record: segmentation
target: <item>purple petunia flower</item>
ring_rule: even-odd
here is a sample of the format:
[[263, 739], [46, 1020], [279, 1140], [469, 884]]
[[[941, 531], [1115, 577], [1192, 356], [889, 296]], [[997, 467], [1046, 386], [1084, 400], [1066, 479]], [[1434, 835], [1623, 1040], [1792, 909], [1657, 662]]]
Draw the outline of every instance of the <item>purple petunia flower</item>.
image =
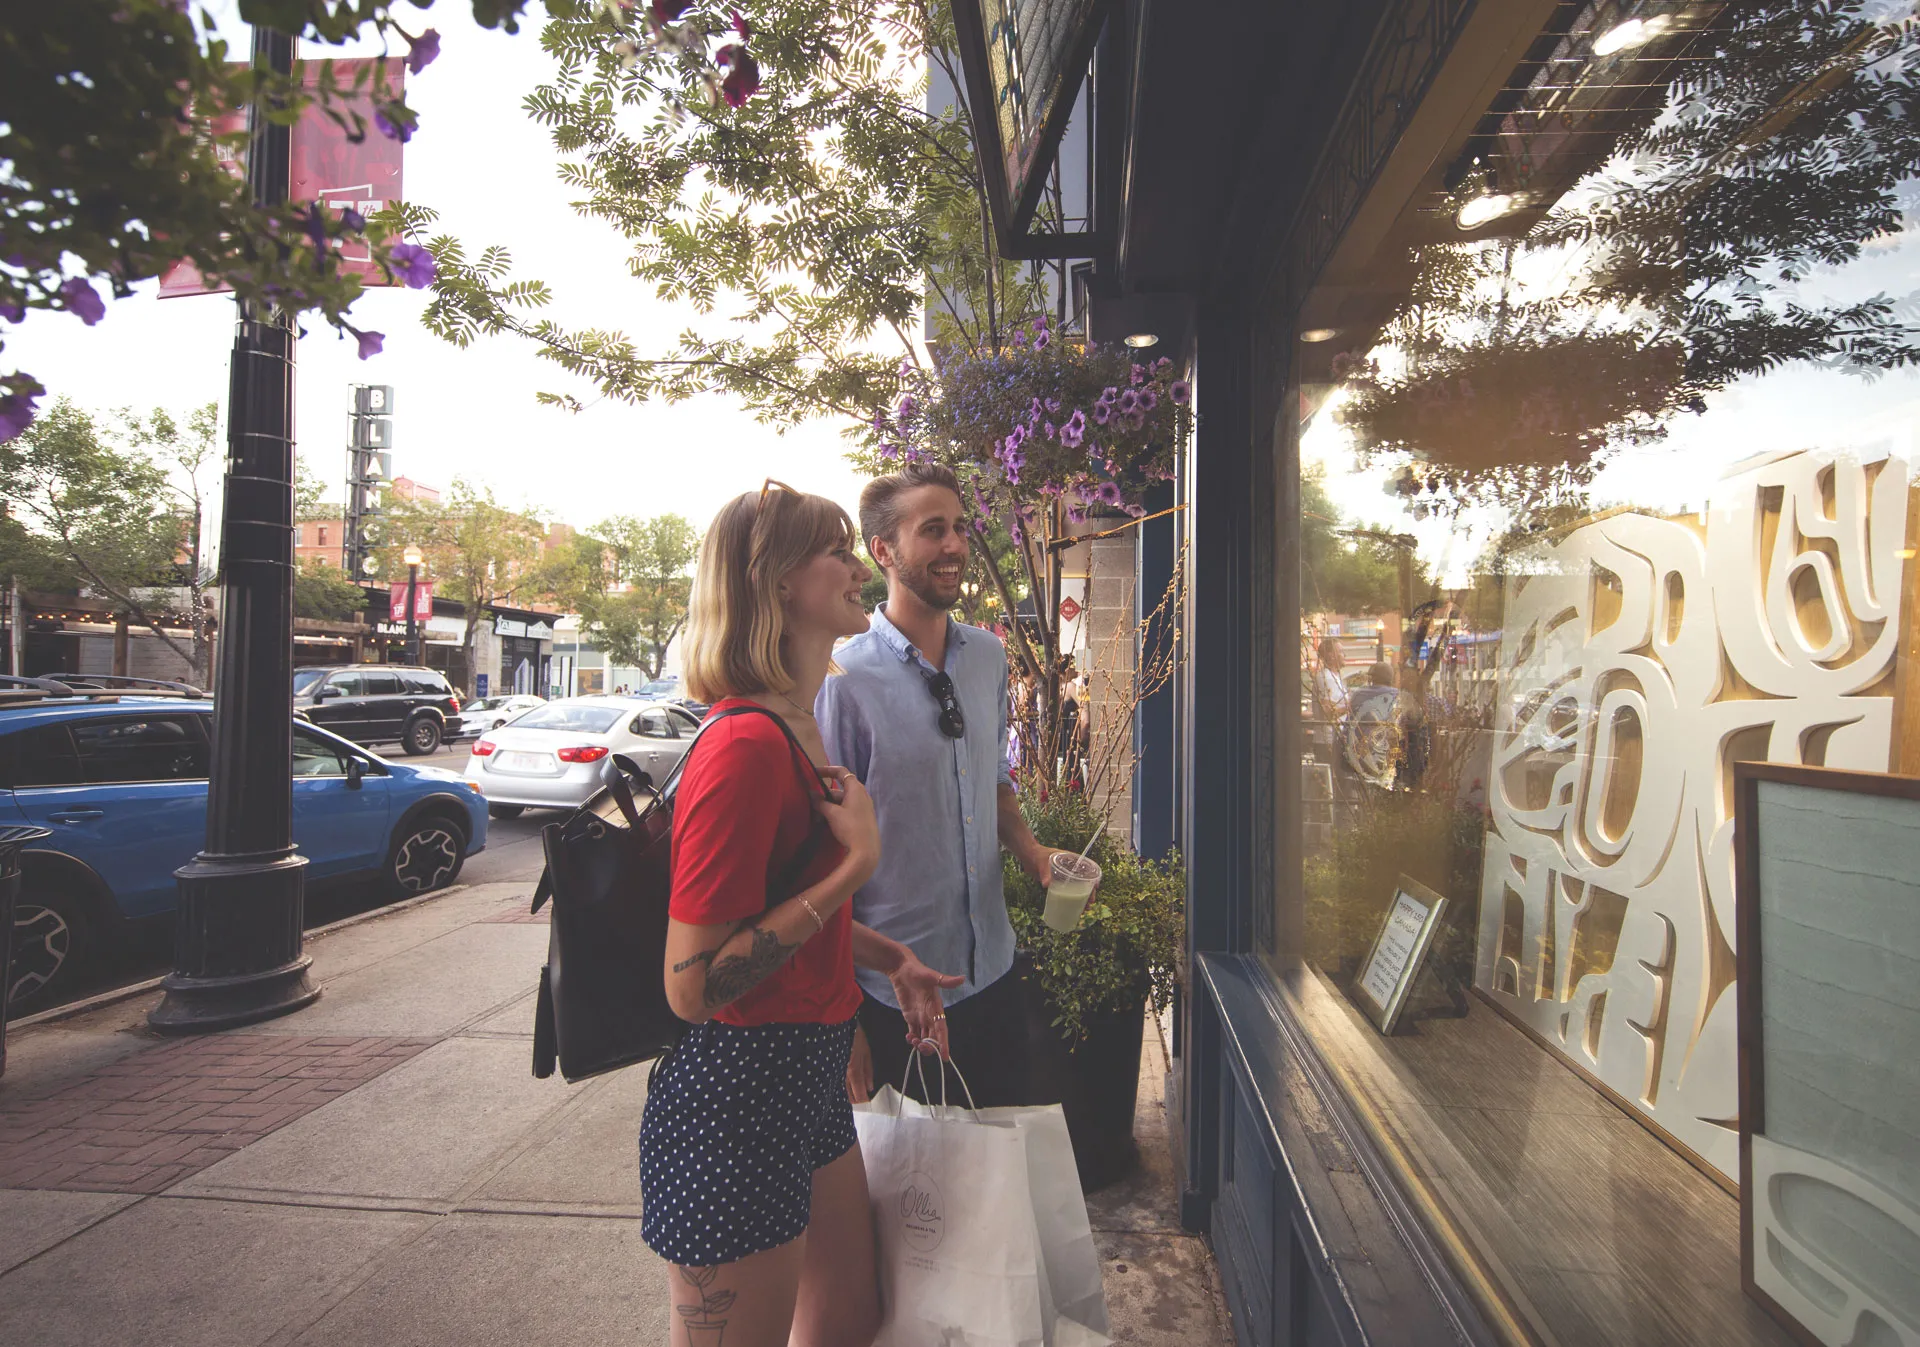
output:
[[1061, 404], [1058, 399], [1050, 398], [1045, 400], [1044, 406], [1047, 413], [1058, 413], [1061, 408]]
[[1048, 439], [1052, 439], [1056, 437], [1057, 433], [1057, 428], [1054, 422], [1050, 421], [1045, 423], [1045, 433]]
[[1114, 506], [1120, 505], [1123, 499], [1120, 487], [1116, 482], [1109, 481], [1101, 484], [1096, 493], [1097, 498], [1104, 503]]
[[25, 308], [22, 304], [10, 301], [0, 301], [0, 317], [12, 323], [18, 324], [24, 320]]
[[1143, 365], [1133, 365], [1130, 371], [1130, 385], [1136, 387], [1145, 382], [1149, 374]]
[[[414, 125], [389, 117], [387, 108], [375, 110], [374, 119], [375, 125], [382, 135], [389, 139], [404, 143], [410, 141], [415, 129]], [[389, 105], [398, 109], [399, 104]]]
[[1137, 519], [1143, 518], [1146, 513], [1145, 507], [1135, 504], [1128, 504], [1123, 507], [1124, 511], [1132, 518]]
[[1059, 442], [1066, 448], [1077, 448], [1082, 444], [1084, 431], [1070, 422], [1059, 429]]
[[37, 414], [34, 404], [38, 399], [40, 391], [13, 391], [0, 398], [0, 442], [9, 441], [24, 432], [34, 421]]
[[324, 208], [316, 203], [300, 214], [300, 229], [311, 241], [317, 253], [323, 253], [326, 249], [328, 238], [328, 224]]
[[1139, 404], [1139, 396], [1131, 389], [1122, 394], [1118, 402], [1118, 410], [1122, 416], [1131, 416], [1136, 410]]
[[1051, 334], [1043, 329], [1035, 338], [1033, 342], [1033, 350], [1038, 351], [1044, 351], [1051, 343]]
[[1153, 368], [1156, 373], [1163, 372], [1172, 366], [1173, 363], [1169, 357], [1163, 356], [1154, 362]]
[[1140, 390], [1138, 397], [1138, 404], [1141, 410], [1149, 412], [1157, 408], [1158, 396], [1154, 389], [1148, 387]]
[[343, 227], [353, 232], [360, 232], [364, 230], [366, 223], [365, 217], [350, 207], [341, 209], [340, 218]]
[[410, 47], [406, 62], [407, 69], [417, 76], [440, 55], [440, 36], [435, 29], [429, 28], [423, 32], [419, 38], [407, 37]]
[[1190, 404], [1192, 393], [1191, 383], [1182, 379], [1171, 384], [1170, 394], [1175, 404], [1184, 406]]
[[384, 334], [372, 331], [356, 332], [355, 333], [358, 340], [358, 357], [363, 361], [383, 352]]
[[1041, 415], [1044, 409], [1041, 399], [1035, 397], [1032, 401], [1029, 411], [1030, 419], [1037, 420]]
[[913, 417], [917, 409], [917, 402], [911, 393], [902, 396], [898, 406], [898, 417], [903, 423]]
[[418, 245], [403, 241], [394, 245], [389, 256], [390, 264], [396, 277], [404, 282], [408, 288], [421, 289], [432, 283], [436, 271], [434, 259], [428, 250]]
[[1095, 402], [1093, 409], [1093, 415], [1095, 422], [1101, 425], [1106, 425], [1110, 420], [1113, 410], [1112, 405], [1107, 399], [1103, 398]]
[[85, 277], [73, 277], [62, 283], [59, 292], [67, 309], [89, 326], [96, 324], [104, 315], [104, 303]]
[[896, 458], [899, 452], [895, 445], [889, 444], [879, 445], [879, 455], [882, 460], [890, 461]]
[[1035, 320], [1035, 327], [1038, 332], [1045, 332], [1048, 330], [1048, 320], [1045, 313], [1041, 313]]

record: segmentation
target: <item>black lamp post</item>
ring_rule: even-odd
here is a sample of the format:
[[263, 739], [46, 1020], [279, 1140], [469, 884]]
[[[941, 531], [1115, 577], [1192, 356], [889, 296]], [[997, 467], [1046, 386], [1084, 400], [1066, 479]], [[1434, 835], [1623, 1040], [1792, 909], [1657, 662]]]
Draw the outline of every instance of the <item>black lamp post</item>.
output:
[[[165, 1033], [206, 1032], [250, 1023], [296, 1010], [318, 997], [303, 949], [304, 861], [292, 840], [292, 747], [293, 407], [297, 334], [290, 316], [244, 300], [239, 306], [231, 373], [222, 542], [222, 576], [206, 848], [176, 874], [179, 892], [174, 971], [164, 980], [165, 998], [148, 1017], [152, 1028]], [[249, 184], [256, 204], [284, 203], [289, 182], [290, 128], [270, 122], [256, 105], [250, 115]], [[291, 71], [293, 39], [257, 26], [253, 31], [252, 62], [283, 74]]]
[[409, 544], [403, 555], [403, 559], [408, 568], [408, 582], [406, 602], [407, 626], [407, 658], [411, 665], [418, 666], [421, 662], [416, 606], [418, 574], [424, 559], [420, 549], [415, 545]]

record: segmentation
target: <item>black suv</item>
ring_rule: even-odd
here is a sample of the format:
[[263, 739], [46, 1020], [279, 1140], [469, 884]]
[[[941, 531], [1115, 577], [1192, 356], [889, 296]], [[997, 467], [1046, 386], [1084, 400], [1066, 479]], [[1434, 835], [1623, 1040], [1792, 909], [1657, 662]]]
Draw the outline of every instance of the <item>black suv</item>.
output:
[[427, 668], [378, 664], [300, 667], [294, 671], [293, 685], [295, 714], [361, 745], [398, 741], [409, 755], [427, 755], [461, 730], [461, 702], [442, 674]]

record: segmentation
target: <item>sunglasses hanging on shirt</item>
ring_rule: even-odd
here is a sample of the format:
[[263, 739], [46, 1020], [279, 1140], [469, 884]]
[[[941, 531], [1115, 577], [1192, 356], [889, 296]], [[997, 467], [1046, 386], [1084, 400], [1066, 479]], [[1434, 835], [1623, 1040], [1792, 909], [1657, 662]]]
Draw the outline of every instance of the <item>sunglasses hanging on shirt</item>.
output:
[[964, 718], [960, 708], [954, 683], [946, 672], [930, 675], [924, 675], [926, 683], [941, 709], [938, 724], [942, 733], [951, 739], [958, 739], [964, 736], [965, 730]]

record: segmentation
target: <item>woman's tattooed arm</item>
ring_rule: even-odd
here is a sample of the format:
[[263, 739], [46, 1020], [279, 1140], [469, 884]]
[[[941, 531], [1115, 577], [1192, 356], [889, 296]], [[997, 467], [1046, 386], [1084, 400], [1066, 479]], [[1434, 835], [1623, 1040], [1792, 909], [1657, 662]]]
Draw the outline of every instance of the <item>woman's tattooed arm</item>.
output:
[[707, 1007], [714, 1008], [729, 1004], [743, 996], [783, 965], [800, 947], [799, 943], [787, 946], [774, 931], [756, 925], [736, 935], [747, 935], [749, 943], [747, 951], [718, 957], [720, 950], [710, 951], [703, 995]]

